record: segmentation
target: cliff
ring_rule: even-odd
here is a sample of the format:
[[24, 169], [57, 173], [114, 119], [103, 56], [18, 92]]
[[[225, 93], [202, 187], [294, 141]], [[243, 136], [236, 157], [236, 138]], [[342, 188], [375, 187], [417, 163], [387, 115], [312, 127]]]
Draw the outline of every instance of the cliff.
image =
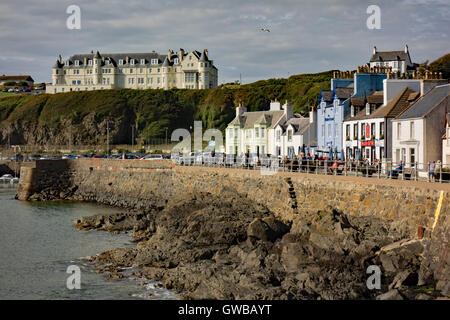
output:
[[292, 76], [288, 79], [276, 79], [264, 80], [245, 85], [223, 85], [216, 89], [198, 90], [173, 89], [168, 91], [151, 89], [143, 90], [122, 89], [114, 90], [63, 93], [52, 95], [26, 96], [16, 96], [0, 98], [0, 144], [8, 144], [9, 138], [12, 145], [22, 144], [46, 146], [57, 145], [86, 145], [105, 144], [107, 135], [107, 121], [110, 120], [110, 144], [131, 144], [132, 131], [131, 124], [137, 128], [136, 140], [141, 139], [145, 142], [150, 139], [165, 138], [166, 127], [169, 133], [178, 128], [189, 128], [195, 119], [203, 122], [204, 129], [213, 128], [224, 130], [227, 124], [234, 118], [236, 105], [240, 99], [250, 111], [269, 109], [270, 100], [277, 98], [281, 100], [287, 99], [294, 104], [294, 111], [306, 113], [310, 105], [314, 105], [321, 88], [327, 88], [333, 71], [314, 74], [308, 74]]

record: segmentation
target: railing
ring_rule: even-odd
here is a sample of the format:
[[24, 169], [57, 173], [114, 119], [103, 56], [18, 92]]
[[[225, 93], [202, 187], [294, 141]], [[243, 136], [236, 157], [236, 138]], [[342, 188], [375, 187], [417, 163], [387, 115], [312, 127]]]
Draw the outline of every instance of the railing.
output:
[[389, 161], [377, 162], [347, 161], [336, 160], [314, 159], [283, 160], [276, 157], [238, 157], [227, 155], [226, 157], [220, 156], [176, 156], [172, 155], [172, 159], [176, 165], [185, 166], [199, 166], [212, 167], [235, 168], [251, 170], [260, 170], [264, 173], [289, 172], [299, 172], [309, 174], [338, 175], [346, 176], [365, 177], [381, 179], [390, 179], [450, 183], [450, 164], [443, 165], [439, 162], [426, 164], [420, 163], [406, 164]]

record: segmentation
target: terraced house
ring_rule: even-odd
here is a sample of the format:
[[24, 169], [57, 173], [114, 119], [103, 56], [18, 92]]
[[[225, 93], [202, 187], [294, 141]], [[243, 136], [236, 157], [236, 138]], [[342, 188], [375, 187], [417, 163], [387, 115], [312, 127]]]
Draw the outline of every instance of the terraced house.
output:
[[56, 93], [74, 91], [98, 90], [120, 88], [143, 89], [169, 89], [173, 88], [196, 89], [205, 89], [218, 87], [218, 70], [208, 56], [208, 50], [186, 52], [181, 48], [178, 52], [169, 51], [165, 56], [154, 51], [149, 53], [108, 53], [92, 52], [88, 54], [76, 54], [65, 60], [59, 56], [52, 70], [52, 84], [47, 86], [46, 93]]

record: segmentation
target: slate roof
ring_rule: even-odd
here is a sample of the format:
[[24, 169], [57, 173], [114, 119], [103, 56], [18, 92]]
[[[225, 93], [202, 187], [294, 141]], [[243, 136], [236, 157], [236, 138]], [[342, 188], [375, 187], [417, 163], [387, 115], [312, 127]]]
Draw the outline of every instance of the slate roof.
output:
[[395, 97], [386, 105], [380, 107], [367, 116], [365, 108], [360, 111], [353, 118], [349, 114], [343, 121], [348, 121], [368, 119], [383, 118], [394, 118], [401, 114], [408, 109], [418, 96], [415, 91], [407, 87], [406, 87]]
[[445, 98], [450, 95], [450, 83], [445, 85], [437, 86], [432, 89], [427, 93], [415, 102], [410, 108], [399, 115], [396, 119], [400, 119], [420, 118], [425, 116]]
[[235, 117], [229, 124], [239, 124], [242, 128], [246, 129], [253, 128], [256, 123], [261, 123], [260, 121], [265, 119], [268, 128], [274, 127], [284, 116], [284, 110], [277, 111], [263, 111], [249, 112], [245, 112], [239, 117]]
[[292, 125], [294, 129], [294, 135], [302, 135], [306, 130], [309, 127], [310, 123], [309, 118], [302, 117], [300, 116], [301, 117], [297, 117], [289, 119], [286, 123], [282, 125], [283, 131], [284, 131], [283, 136], [287, 134], [286, 130], [289, 125]]
[[[119, 60], [123, 59], [123, 66], [130, 66], [130, 63], [126, 64], [126, 58], [132, 59], [136, 60], [134, 66], [150, 66], [152, 58], [158, 60], [158, 65], [170, 66], [174, 65], [174, 59], [178, 57], [178, 54], [172, 52], [170, 55], [166, 54], [160, 54], [156, 52], [144, 53], [100, 53], [97, 51], [96, 53], [82, 54], [75, 54], [71, 56], [66, 60], [62, 61], [61, 63], [57, 60], [53, 67], [55, 68], [66, 67], [74, 67], [75, 60], [79, 60], [79, 66], [82, 67], [84, 66], [84, 59], [91, 60], [95, 57], [110, 61], [113, 66], [119, 66]], [[204, 61], [210, 61], [204, 49], [202, 53], [196, 50], [192, 51], [192, 52], [199, 60]], [[65, 61], [69, 60], [69, 66], [65, 66]], [[189, 55], [189, 52], [185, 52], [183, 56]], [[144, 64], [139, 63], [144, 59]], [[102, 66], [106, 65], [102, 60]], [[166, 64], [165, 62], [166, 58], [168, 60]], [[203, 56], [203, 60], [201, 60]]]
[[373, 54], [370, 60], [370, 62], [379, 62], [384, 61], [382, 62], [391, 61], [405, 61], [408, 55], [404, 50], [400, 50], [402, 51], [380, 51]]
[[[345, 88], [339, 87], [335, 89], [335, 92], [338, 98], [342, 100], [345, 100], [349, 98], [353, 95], [355, 89], [347, 87]], [[334, 94], [332, 90], [322, 90], [321, 94], [325, 102], [331, 102], [333, 98]]]
[[382, 104], [383, 102], [383, 91], [377, 91], [372, 94], [367, 96], [366, 95], [367, 102], [377, 104]]

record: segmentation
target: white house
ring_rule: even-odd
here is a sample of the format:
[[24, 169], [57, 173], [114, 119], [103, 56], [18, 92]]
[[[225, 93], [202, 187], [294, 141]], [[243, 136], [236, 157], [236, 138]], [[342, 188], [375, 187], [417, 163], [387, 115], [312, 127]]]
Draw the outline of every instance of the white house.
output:
[[226, 131], [226, 154], [241, 155], [247, 153], [255, 153], [259, 155], [266, 154], [274, 154], [275, 149], [270, 147], [273, 143], [274, 127], [280, 123], [285, 123], [287, 119], [294, 117], [293, 112], [293, 106], [287, 102], [281, 110], [280, 102], [274, 101], [270, 103], [270, 110], [266, 111], [248, 112], [241, 102], [236, 109], [236, 116], [228, 125]]
[[443, 135], [442, 148], [442, 162], [444, 166], [446, 166], [450, 167], [450, 113], [450, 109], [447, 108], [446, 121], [446, 132], [444, 136]]
[[372, 162], [376, 159], [381, 160], [387, 158], [391, 158], [391, 120], [406, 110], [419, 96], [419, 93], [407, 87], [406, 87], [386, 105], [383, 104], [383, 92], [378, 91], [363, 98], [351, 98], [351, 113], [345, 118], [343, 127], [345, 131], [343, 137], [343, 144], [345, 148], [346, 159], [367, 159]]
[[[301, 117], [295, 117], [290, 119], [283, 124], [277, 124], [275, 128], [275, 143], [271, 149], [275, 148], [275, 155], [282, 156], [286, 156], [291, 159], [294, 155], [299, 156], [303, 152], [313, 154], [313, 150], [315, 150], [317, 146], [315, 124], [313, 120], [315, 118], [307, 118], [299, 116]], [[313, 116], [313, 112], [309, 116]]]
[[445, 131], [445, 124], [443, 120], [446, 116], [446, 109], [449, 101], [450, 89], [450, 84], [435, 87], [415, 102], [405, 111], [395, 118], [392, 122], [392, 138], [393, 161], [396, 162], [403, 161], [406, 167], [411, 167], [418, 163], [418, 169], [426, 169], [429, 162], [442, 159], [442, 137]]
[[404, 50], [394, 51], [377, 51], [377, 47], [374, 47], [372, 56], [369, 63], [370, 68], [378, 68], [382, 67], [387, 68], [391, 68], [392, 72], [399, 73], [402, 75], [407, 73], [411, 73], [416, 70], [418, 65], [413, 63], [411, 60], [408, 47], [406, 44]]
[[301, 148], [305, 145], [315, 145], [315, 138], [316, 134], [315, 123], [310, 123], [310, 118], [305, 118], [293, 113], [293, 105], [287, 102], [282, 106], [277, 100], [270, 102], [270, 109], [266, 111], [248, 112], [241, 102], [236, 109], [236, 116], [228, 125], [226, 131], [226, 153], [239, 156], [246, 153], [262, 155], [273, 155], [288, 156], [289, 153], [297, 155], [301, 153]]

